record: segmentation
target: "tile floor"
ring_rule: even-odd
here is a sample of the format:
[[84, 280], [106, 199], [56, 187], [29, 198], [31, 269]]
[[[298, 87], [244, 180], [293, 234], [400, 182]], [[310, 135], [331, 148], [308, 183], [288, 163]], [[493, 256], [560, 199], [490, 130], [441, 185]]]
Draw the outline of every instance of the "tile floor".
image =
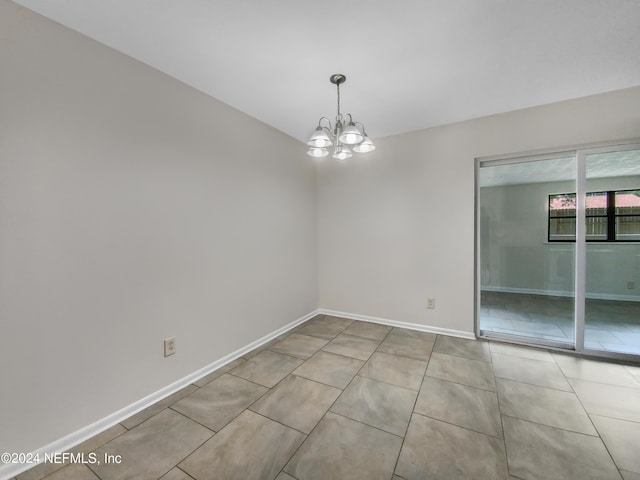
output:
[[[482, 329], [494, 332], [572, 343], [574, 335], [574, 325], [573, 320], [574, 298], [565, 297], [483, 291], [481, 297], [480, 325]], [[640, 302], [587, 299], [585, 307], [585, 346], [594, 350], [607, 351], [640, 355]]]
[[591, 360], [506, 344], [461, 339], [320, 315], [266, 345], [250, 353], [73, 449], [77, 452], [122, 455], [122, 464], [98, 465], [70, 464], [65, 466], [45, 464], [19, 475], [16, 479], [79, 480], [154, 479], [170, 480], [241, 479], [311, 480], [378, 479], [518, 479], [571, 480], [640, 479], [640, 367]]

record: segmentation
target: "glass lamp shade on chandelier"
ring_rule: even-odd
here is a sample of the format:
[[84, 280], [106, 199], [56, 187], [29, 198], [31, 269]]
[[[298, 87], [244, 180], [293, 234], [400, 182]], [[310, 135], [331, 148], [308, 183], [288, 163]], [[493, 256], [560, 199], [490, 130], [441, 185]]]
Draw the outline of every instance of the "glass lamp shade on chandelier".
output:
[[[310, 147], [307, 153], [309, 156], [319, 158], [327, 156], [329, 152], [328, 148], [334, 146], [332, 158], [342, 160], [347, 159], [353, 156], [352, 151], [358, 153], [367, 153], [375, 150], [374, 144], [368, 137], [362, 124], [353, 120], [351, 114], [342, 115], [340, 111], [340, 85], [346, 81], [346, 76], [342, 74], [335, 74], [330, 77], [331, 83], [335, 84], [337, 88], [337, 113], [334, 126], [327, 117], [321, 117], [315, 130], [307, 143]], [[323, 120], [327, 125], [323, 125]]]

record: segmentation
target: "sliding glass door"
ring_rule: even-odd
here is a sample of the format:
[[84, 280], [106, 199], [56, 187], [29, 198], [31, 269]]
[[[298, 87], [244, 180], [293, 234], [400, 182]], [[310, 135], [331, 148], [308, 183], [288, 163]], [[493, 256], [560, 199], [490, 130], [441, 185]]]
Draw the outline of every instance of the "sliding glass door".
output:
[[[570, 197], [552, 197], [576, 190], [576, 161], [574, 155], [565, 153], [554, 156], [534, 157], [483, 162], [478, 171], [479, 202], [480, 302], [479, 318], [481, 331], [496, 337], [516, 337], [521, 342], [573, 346], [575, 329], [574, 320], [575, 203]], [[553, 213], [552, 217], [547, 216], [550, 209]]]
[[613, 149], [601, 149], [585, 152], [585, 237], [586, 241], [585, 262], [585, 312], [584, 345], [585, 349], [607, 352], [626, 353], [640, 355], [640, 171], [640, 150], [631, 148], [627, 150]]
[[625, 353], [640, 354], [640, 150], [636, 144], [603, 148], [579, 149], [543, 155], [481, 159], [477, 162], [477, 331], [479, 336], [597, 353], [612, 356]]

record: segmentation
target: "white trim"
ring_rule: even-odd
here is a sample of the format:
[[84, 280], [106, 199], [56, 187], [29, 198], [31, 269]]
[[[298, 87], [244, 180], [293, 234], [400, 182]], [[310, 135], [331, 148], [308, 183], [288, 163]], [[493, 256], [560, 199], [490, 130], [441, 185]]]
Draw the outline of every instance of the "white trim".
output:
[[333, 316], [376, 323], [396, 327], [426, 332], [446, 335], [468, 339], [476, 340], [476, 336], [473, 332], [469, 332], [419, 324], [405, 322], [370, 316], [320, 308], [317, 313]]
[[[185, 387], [247, 353], [319, 314], [320, 310], [315, 310], [245, 346], [151, 394], [99, 420], [32, 452], [34, 456], [38, 454], [41, 459], [46, 453], [64, 452], [106, 430]], [[35, 464], [5, 464], [0, 466], [0, 480], [8, 480], [19, 474], [36, 466]]]
[[576, 352], [582, 352], [584, 348], [585, 313], [586, 307], [585, 302], [587, 297], [586, 282], [586, 260], [587, 256], [586, 237], [586, 160], [584, 150], [577, 150], [576, 155], [576, 222], [574, 282], [575, 288], [574, 317], [574, 343]]
[[480, 187], [480, 159], [475, 158], [474, 179], [474, 236], [475, 238], [474, 245], [474, 330], [475, 336], [479, 338], [481, 333], [480, 324], [481, 298], [481, 293], [480, 286], [482, 282], [481, 273], [482, 273], [481, 258], [481, 230], [480, 226], [481, 212]]
[[[509, 293], [513, 293], [532, 294], [549, 296], [570, 297], [574, 297], [574, 293], [570, 291], [558, 291], [538, 289], [519, 288], [509, 287], [482, 286], [480, 291], [485, 291]], [[640, 296], [636, 295], [605, 294], [597, 293], [587, 293], [585, 298], [604, 300], [629, 301], [633, 301], [640, 302]]]

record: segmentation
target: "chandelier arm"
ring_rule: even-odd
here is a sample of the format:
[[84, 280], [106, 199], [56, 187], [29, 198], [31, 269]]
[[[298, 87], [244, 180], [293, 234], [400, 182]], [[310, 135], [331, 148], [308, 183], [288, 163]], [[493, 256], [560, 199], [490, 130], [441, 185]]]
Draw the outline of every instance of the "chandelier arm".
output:
[[355, 127], [356, 126], [360, 126], [363, 136], [367, 136], [364, 125], [362, 123], [358, 122], [354, 122]]
[[329, 118], [323, 116], [319, 119], [318, 126], [324, 128], [328, 128], [326, 127], [322, 127], [321, 122], [323, 121], [321, 120], [326, 120], [329, 125], [328, 130], [331, 131], [333, 127], [332, 126], [330, 119], [327, 119]]

